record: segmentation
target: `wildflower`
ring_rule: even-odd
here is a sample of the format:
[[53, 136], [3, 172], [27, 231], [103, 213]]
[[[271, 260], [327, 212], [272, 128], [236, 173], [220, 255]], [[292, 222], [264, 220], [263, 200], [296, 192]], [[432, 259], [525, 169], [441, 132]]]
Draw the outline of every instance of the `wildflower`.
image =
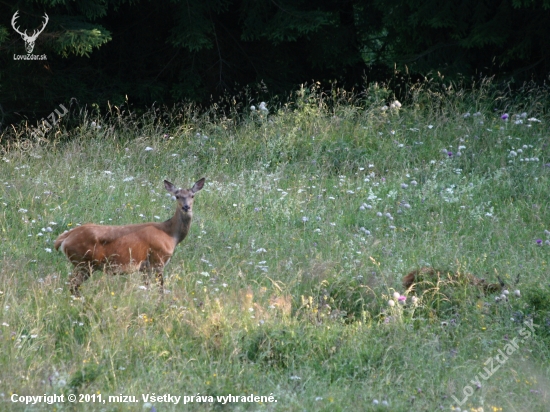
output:
[[294, 375], [289, 378], [292, 380], [301, 380], [301, 377]]
[[305, 216], [304, 217], [303, 215], [302, 220], [304, 223], [309, 221], [309, 218]]
[[426, 126], [430, 129], [431, 129], [435, 126], [431, 125]]
[[541, 246], [542, 244], [542, 240], [541, 239], [537, 239], [536, 241], [537, 245]]
[[454, 154], [450, 151], [448, 152], [447, 153], [448, 157], [452, 157], [453, 155]]
[[400, 297], [399, 295], [398, 302], [399, 303], [403, 305], [406, 303], [406, 296], [402, 295]]
[[466, 118], [470, 117], [470, 113], [468, 112], [464, 114], [463, 117]]
[[401, 186], [401, 188], [405, 189], [409, 187], [408, 186], [406, 183], [402, 183]]
[[48, 248], [43, 249], [48, 253], [52, 253], [52, 249]]
[[379, 403], [380, 402], [376, 399], [373, 399], [373, 402], [371, 402], [375, 405], [378, 405]]
[[418, 184], [416, 180], [412, 180], [410, 183], [411, 185], [416, 186]]
[[517, 289], [514, 291], [514, 295], [517, 297], [520, 297], [521, 295], [520, 291], [521, 290]]
[[403, 106], [402, 105], [398, 100], [393, 101], [390, 105], [390, 109], [399, 109]]
[[388, 110], [388, 106], [384, 105], [385, 106], [381, 107], [381, 110], [384, 111]]
[[253, 105], [251, 105], [250, 108], [251, 111], [255, 111], [256, 109], [257, 108]]
[[127, 177], [123, 179], [123, 182], [128, 182], [134, 180], [134, 177], [130, 176], [131, 177]]
[[518, 156], [517, 155], [517, 152], [513, 150], [512, 149], [509, 153], [509, 156], [514, 157]]
[[266, 103], [265, 102], [261, 102], [259, 106], [259, 110], [265, 113], [265, 114], [269, 113], [269, 111], [266, 106]]
[[148, 151], [152, 151], [153, 149], [153, 148], [148, 146], [143, 150]]
[[411, 300], [414, 306], [415, 305], [418, 303], [419, 299], [415, 296], [414, 295], [411, 299]]
[[541, 120], [534, 118], [536, 117], [532, 117], [528, 119], [527, 120], [527, 121], [532, 122], [536, 122], [540, 123], [541, 121]]
[[388, 305], [391, 307], [393, 307], [395, 304], [394, 300], [390, 300], [392, 299], [388, 300]]
[[258, 249], [257, 249], [255, 253], [264, 253], [268, 251], [264, 248], [260, 248]]
[[508, 113], [503, 113], [505, 114], [501, 115], [501, 119], [505, 121], [507, 121], [509, 117]]

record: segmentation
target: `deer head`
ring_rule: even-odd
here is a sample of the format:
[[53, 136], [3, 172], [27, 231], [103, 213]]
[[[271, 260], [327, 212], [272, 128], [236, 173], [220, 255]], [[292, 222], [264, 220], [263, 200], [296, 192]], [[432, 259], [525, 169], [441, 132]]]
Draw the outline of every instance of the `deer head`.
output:
[[33, 34], [31, 36], [27, 35], [27, 31], [21, 32], [17, 26], [16, 28], [16, 21], [18, 17], [18, 11], [16, 11], [12, 18], [12, 26], [17, 33], [20, 34], [25, 43], [25, 47], [28, 54], [31, 54], [34, 48], [35, 42], [38, 36], [44, 29], [49, 21], [49, 17], [45, 12], [44, 16], [45, 20], [43, 23], [42, 28], [38, 30], [34, 30]]

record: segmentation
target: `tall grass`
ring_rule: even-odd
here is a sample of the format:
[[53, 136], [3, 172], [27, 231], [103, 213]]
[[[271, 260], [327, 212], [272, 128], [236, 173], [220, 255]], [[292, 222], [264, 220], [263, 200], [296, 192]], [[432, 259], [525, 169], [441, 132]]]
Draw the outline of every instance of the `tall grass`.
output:
[[[197, 410], [224, 409], [220, 403], [144, 403], [141, 394], [189, 396], [273, 395], [277, 402], [225, 404], [233, 410], [365, 410], [418, 411], [451, 410], [474, 388], [459, 410], [478, 411], [547, 411], [550, 403], [550, 313], [548, 271], [550, 247], [548, 93], [542, 88], [516, 94], [484, 82], [467, 89], [428, 82], [412, 86], [401, 109], [381, 109], [394, 99], [391, 90], [375, 84], [362, 93], [322, 92], [317, 84], [302, 87], [285, 104], [268, 105], [269, 113], [234, 102], [202, 112], [190, 106], [165, 110], [154, 109], [140, 117], [115, 106], [106, 114], [82, 112], [77, 130], [54, 129], [40, 141], [29, 140], [26, 129], [15, 130], [2, 152], [0, 206], [0, 403], [8, 410], [26, 410], [25, 405], [11, 402], [12, 395], [75, 394], [137, 396], [137, 403], [35, 404], [27, 410]], [[62, 255], [53, 251], [53, 241], [62, 231], [86, 222], [122, 224], [169, 219], [175, 206], [162, 187], [163, 178], [185, 187], [204, 175], [208, 181], [194, 205], [194, 224], [165, 271], [167, 294], [160, 300], [156, 290], [142, 290], [140, 275], [108, 276], [97, 272], [82, 288], [83, 299], [71, 298], [66, 284], [70, 266]], [[511, 287], [507, 301], [498, 301], [469, 285], [440, 285], [401, 304], [388, 305], [394, 293], [403, 294], [400, 277], [421, 266], [440, 267], [460, 273], [470, 272], [496, 283], [498, 275]], [[518, 348], [489, 379], [479, 379], [486, 362], [517, 337]], [[528, 337], [522, 334], [532, 322], [536, 325]]]

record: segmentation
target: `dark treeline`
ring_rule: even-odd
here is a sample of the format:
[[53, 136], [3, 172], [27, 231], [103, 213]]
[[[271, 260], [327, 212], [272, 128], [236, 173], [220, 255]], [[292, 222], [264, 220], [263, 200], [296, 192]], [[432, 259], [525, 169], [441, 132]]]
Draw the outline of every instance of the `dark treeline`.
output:
[[[246, 85], [261, 85], [268, 94], [286, 93], [300, 83], [315, 80], [326, 82], [335, 80], [344, 86], [364, 85], [364, 79], [382, 81], [389, 79], [396, 68], [416, 76], [438, 71], [447, 78], [495, 75], [504, 81], [546, 80], [550, 71], [550, 0], [185, 0], [158, 1], [122, 0], [28, 0], [16, 2], [0, 1], [0, 119], [4, 125], [26, 119], [33, 121], [74, 97], [80, 106], [120, 104], [128, 99], [135, 107], [145, 107], [155, 103], [170, 104], [181, 101], [207, 102], [224, 94], [245, 90]], [[30, 54], [19, 32], [30, 36], [42, 29]], [[46, 55], [48, 60], [20, 60], [29, 54]]]

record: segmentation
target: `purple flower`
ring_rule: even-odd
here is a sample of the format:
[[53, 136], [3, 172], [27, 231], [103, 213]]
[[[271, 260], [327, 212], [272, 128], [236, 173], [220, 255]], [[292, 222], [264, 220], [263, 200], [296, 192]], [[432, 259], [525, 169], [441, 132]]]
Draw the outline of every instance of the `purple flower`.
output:
[[256, 212], [260, 211], [260, 208], [256, 207], [254, 209], [255, 213]]
[[537, 239], [536, 241], [537, 245], [540, 245], [538, 246], [542, 245], [542, 239]]
[[448, 154], [447, 155], [450, 157], [454, 156], [452, 155], [454, 154], [450, 151], [446, 153]]
[[503, 120], [507, 120], [509, 117], [508, 113], [503, 113], [505, 114], [501, 115], [501, 119]]

